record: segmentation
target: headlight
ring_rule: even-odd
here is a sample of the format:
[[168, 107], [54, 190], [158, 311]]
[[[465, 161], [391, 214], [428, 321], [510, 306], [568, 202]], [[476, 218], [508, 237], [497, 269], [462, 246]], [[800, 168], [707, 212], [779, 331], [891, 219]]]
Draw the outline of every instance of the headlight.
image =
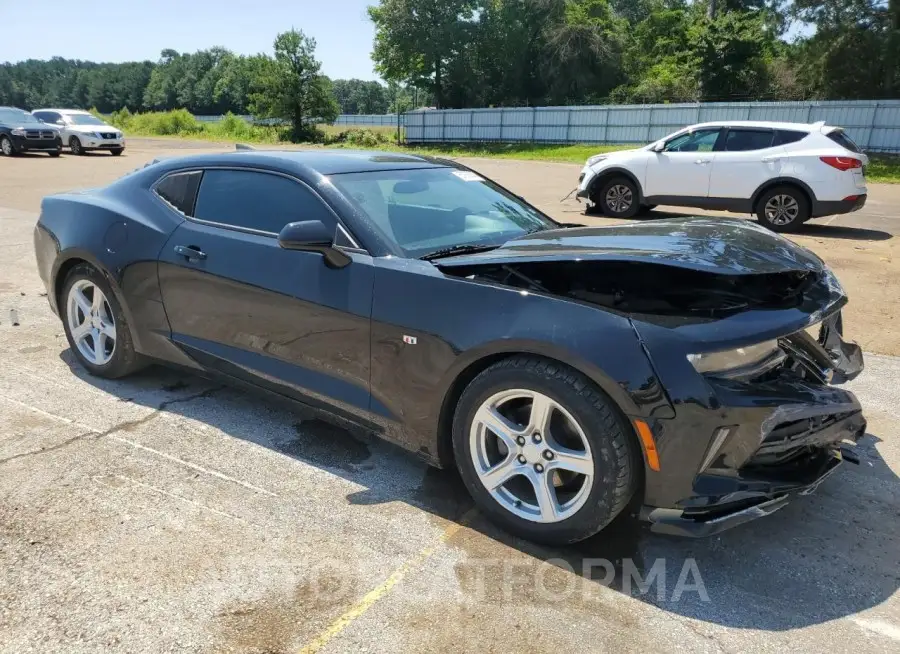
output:
[[600, 154], [602, 155], [595, 155], [589, 158], [586, 163], [589, 167], [597, 163], [606, 159], [609, 155]]
[[11, 134], [17, 136], [25, 136], [26, 132], [27, 131], [23, 128], [15, 128], [11, 130]]
[[756, 344], [730, 350], [698, 354], [689, 354], [687, 358], [698, 372], [712, 376], [727, 377], [741, 376], [750, 373], [758, 374], [777, 365], [785, 358], [785, 354], [778, 346], [777, 340], [771, 340]]

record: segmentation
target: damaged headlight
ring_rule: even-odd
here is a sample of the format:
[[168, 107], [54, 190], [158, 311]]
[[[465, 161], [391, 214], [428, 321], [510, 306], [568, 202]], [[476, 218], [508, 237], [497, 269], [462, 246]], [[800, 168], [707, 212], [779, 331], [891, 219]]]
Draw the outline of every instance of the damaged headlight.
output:
[[734, 377], [760, 374], [779, 364], [785, 357], [785, 353], [779, 348], [777, 339], [735, 349], [699, 354], [689, 354], [687, 358], [699, 373], [722, 377]]

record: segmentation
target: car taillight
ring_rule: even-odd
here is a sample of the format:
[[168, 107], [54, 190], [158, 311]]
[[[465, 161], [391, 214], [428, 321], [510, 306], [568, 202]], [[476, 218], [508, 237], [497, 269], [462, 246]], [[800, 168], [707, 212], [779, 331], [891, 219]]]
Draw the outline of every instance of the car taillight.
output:
[[830, 166], [842, 171], [860, 168], [862, 167], [862, 162], [858, 159], [846, 157], [828, 156], [824, 156], [819, 158], [820, 160]]

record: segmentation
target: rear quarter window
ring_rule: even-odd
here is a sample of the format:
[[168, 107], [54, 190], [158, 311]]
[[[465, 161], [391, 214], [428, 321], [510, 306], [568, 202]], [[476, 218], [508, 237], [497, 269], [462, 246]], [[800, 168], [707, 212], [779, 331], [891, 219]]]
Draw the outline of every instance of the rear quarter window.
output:
[[778, 146], [790, 144], [801, 141], [809, 135], [807, 132], [792, 130], [777, 130], [774, 146]]
[[171, 174], [158, 183], [154, 190], [156, 194], [177, 210], [187, 216], [192, 216], [197, 192], [202, 174], [199, 170], [190, 172]]

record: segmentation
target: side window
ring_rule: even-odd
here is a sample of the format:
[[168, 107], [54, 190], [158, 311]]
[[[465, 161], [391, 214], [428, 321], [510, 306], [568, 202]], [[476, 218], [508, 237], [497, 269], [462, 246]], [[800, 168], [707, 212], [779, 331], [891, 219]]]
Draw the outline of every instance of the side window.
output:
[[173, 174], [164, 178], [155, 188], [155, 193], [176, 209], [187, 216], [192, 216], [195, 201], [202, 173], [198, 171]]
[[336, 225], [335, 217], [314, 193], [297, 181], [278, 175], [261, 172], [233, 170], [208, 170], [204, 172], [193, 216], [197, 219], [276, 234], [288, 223], [309, 220], [319, 220], [329, 226]]
[[712, 129], [710, 130], [699, 130], [680, 135], [674, 138], [667, 143], [664, 149], [665, 152], [708, 152], [712, 151], [719, 136], [721, 129]]
[[773, 138], [774, 134], [772, 130], [732, 129], [727, 134], [724, 151], [750, 151], [768, 148], [772, 146]]
[[778, 146], [785, 145], [800, 141], [810, 134], [806, 132], [791, 130], [778, 130], [776, 134], [774, 145]]
[[53, 112], [35, 112], [35, 117], [44, 122], [50, 124], [54, 124], [57, 119], [58, 119], [58, 115]]

